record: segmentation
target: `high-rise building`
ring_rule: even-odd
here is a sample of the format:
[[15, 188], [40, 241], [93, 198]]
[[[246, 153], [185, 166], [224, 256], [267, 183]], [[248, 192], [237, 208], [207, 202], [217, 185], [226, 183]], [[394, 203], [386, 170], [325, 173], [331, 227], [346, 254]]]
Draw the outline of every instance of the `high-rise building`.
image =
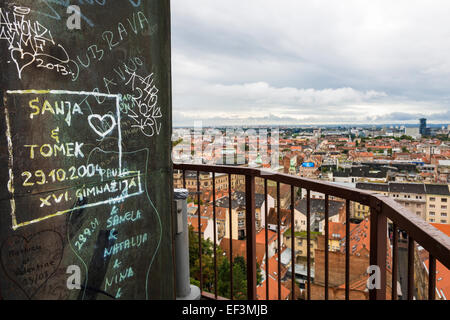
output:
[[427, 133], [427, 129], [426, 120], [425, 118], [421, 118], [420, 121], [420, 134], [422, 135], [426, 135]]
[[405, 135], [410, 136], [415, 139], [421, 138], [420, 129], [419, 127], [407, 127], [404, 129]]

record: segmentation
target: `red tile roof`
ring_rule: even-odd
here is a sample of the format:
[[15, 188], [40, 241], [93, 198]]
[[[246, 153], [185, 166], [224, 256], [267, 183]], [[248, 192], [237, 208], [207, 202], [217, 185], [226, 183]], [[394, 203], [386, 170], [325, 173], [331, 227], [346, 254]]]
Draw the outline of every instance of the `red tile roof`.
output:
[[[442, 299], [449, 300], [450, 298], [450, 270], [445, 267], [442, 263], [437, 260], [436, 263], [436, 289], [437, 291], [436, 298], [441, 297]], [[435, 227], [450, 237], [450, 224], [444, 224], [430, 223]], [[429, 259], [426, 259], [424, 262], [427, 268], [427, 273], [429, 270]]]
[[[278, 279], [278, 254], [276, 254], [270, 258], [269, 261], [268, 271], [270, 276], [271, 276], [275, 279]], [[283, 279], [286, 274], [287, 270], [288, 269], [281, 264], [280, 265], [281, 279]], [[263, 269], [266, 270], [267, 266], [268, 265], [264, 265]]]
[[[262, 244], [265, 245], [266, 241], [264, 228], [261, 231], [256, 234], [256, 243]], [[267, 232], [267, 236], [268, 242], [267, 240], [268, 245], [277, 239], [277, 233], [271, 230], [268, 230]]]
[[[449, 300], [450, 298], [450, 270], [445, 267], [442, 263], [437, 260], [436, 261], [436, 292], [437, 290], [436, 298], [439, 299], [439, 297], [444, 300]], [[428, 274], [429, 271], [429, 259], [427, 258], [424, 262]]]
[[[233, 239], [232, 242], [232, 249], [233, 259], [239, 256], [244, 257], [242, 258], [246, 259], [246, 240], [237, 240]], [[258, 243], [256, 243], [256, 260], [260, 267], [261, 266], [264, 259], [265, 253], [265, 248], [264, 244]], [[223, 238], [220, 243], [220, 246], [227, 256], [229, 256], [230, 248], [230, 239], [228, 238]]]
[[[198, 217], [188, 217], [188, 224], [192, 226], [194, 231], [197, 232], [198, 232]], [[208, 224], [208, 219], [206, 218], [201, 218], [201, 232], [204, 233]]]
[[[278, 300], [278, 281], [269, 276], [268, 280], [263, 281], [261, 285], [257, 287], [256, 292], [257, 290], [257, 299], [260, 300]], [[287, 300], [290, 295], [291, 291], [282, 284], [281, 285], [281, 300]], [[266, 289], [267, 281], [269, 284], [269, 299], [266, 299]]]
[[435, 223], [431, 223], [432, 227], [433, 226], [450, 237], [450, 224], [443, 224]]

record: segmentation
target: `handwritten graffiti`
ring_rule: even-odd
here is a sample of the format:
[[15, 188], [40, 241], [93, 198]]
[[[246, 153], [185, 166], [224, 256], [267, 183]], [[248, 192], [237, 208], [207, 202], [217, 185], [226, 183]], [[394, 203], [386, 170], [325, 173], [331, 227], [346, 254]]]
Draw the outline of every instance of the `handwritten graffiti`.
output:
[[[9, 188], [11, 195], [11, 210], [12, 226], [14, 230], [35, 223], [69, 213], [74, 210], [97, 206], [139, 195], [143, 192], [140, 173], [122, 170], [122, 145], [119, 108], [120, 96], [78, 91], [52, 90], [8, 90], [7, 94], [15, 97], [17, 103], [30, 106], [23, 118], [30, 124], [38, 122], [43, 123], [52, 121], [53, 125], [47, 129], [48, 136], [43, 134], [41, 139], [35, 139], [30, 144], [25, 136], [10, 134], [17, 126], [17, 122], [10, 123], [8, 109], [4, 110], [7, 123], [8, 147], [10, 158], [9, 169], [10, 173]], [[98, 162], [86, 160], [87, 155], [101, 147], [117, 151], [117, 156], [107, 158], [115, 163], [103, 166]], [[38, 194], [27, 201], [28, 205], [33, 203], [37, 208], [32, 215], [26, 216], [22, 210], [16, 210], [24, 203], [14, 195], [24, 192], [29, 192], [30, 188]], [[25, 170], [14, 177], [13, 151], [27, 163]], [[97, 95], [109, 99], [101, 107], [91, 104]], [[50, 166], [54, 159], [68, 158], [67, 166]], [[72, 204], [75, 199], [80, 199], [80, 206]], [[89, 203], [81, 204], [86, 198], [90, 199]], [[92, 183], [102, 181], [108, 179], [100, 185]], [[106, 138], [111, 144], [102, 144]], [[48, 162], [48, 166], [42, 165], [43, 161]], [[48, 190], [51, 185], [53, 191]], [[95, 108], [95, 114], [91, 108]]]
[[15, 235], [5, 240], [0, 247], [0, 253], [1, 257], [0, 262], [3, 269], [6, 275], [23, 293], [28, 299], [32, 299], [36, 294], [47, 282], [55, 273], [60, 266], [64, 249], [62, 236], [58, 232], [51, 230], [45, 230], [26, 237]]
[[69, 56], [65, 48], [61, 45], [56, 43], [49, 29], [44, 26], [38, 21], [33, 22], [25, 17], [31, 12], [29, 8], [15, 6], [13, 12], [5, 11], [0, 8], [0, 41], [7, 41], [11, 59], [17, 68], [19, 80], [21, 79], [24, 69], [33, 65], [37, 67], [55, 71], [64, 76], [74, 76], [69, 66], [70, 60]]
[[[98, 63], [107, 58], [109, 54], [115, 50], [121, 50], [120, 45], [127, 40], [130, 36], [143, 34], [151, 29], [150, 21], [144, 13], [140, 11], [134, 13], [124, 21], [117, 23], [117, 27], [106, 30], [101, 33], [101, 41], [88, 47], [86, 50], [82, 50], [82, 53], [76, 56], [74, 63], [74, 68], [75, 74], [72, 80], [77, 81], [81, 73], [94, 67], [95, 63]], [[112, 91], [108, 91], [109, 94]]]
[[135, 123], [131, 127], [139, 128], [144, 135], [150, 137], [154, 136], [155, 134], [159, 135], [161, 128], [161, 121], [159, 120], [162, 116], [161, 109], [158, 105], [158, 89], [154, 83], [154, 75], [153, 73], [144, 78], [144, 77], [137, 75], [136, 72], [129, 73], [130, 77], [126, 85], [132, 86], [133, 94], [123, 97], [124, 102], [129, 102], [128, 115]]

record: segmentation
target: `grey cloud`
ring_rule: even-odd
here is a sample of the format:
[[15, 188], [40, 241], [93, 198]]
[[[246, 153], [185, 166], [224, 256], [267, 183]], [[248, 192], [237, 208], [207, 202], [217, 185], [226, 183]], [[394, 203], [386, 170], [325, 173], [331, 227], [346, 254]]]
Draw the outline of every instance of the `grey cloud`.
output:
[[[450, 10], [450, 2], [443, 0], [427, 1], [349, 0], [344, 3], [332, 0], [305, 1], [285, 0], [280, 3], [269, 0], [172, 0], [172, 15], [174, 112], [182, 114], [189, 111], [198, 117], [208, 119], [224, 117], [226, 113], [240, 114], [243, 118], [256, 119], [262, 114], [271, 114], [286, 120], [314, 121], [318, 118], [340, 121], [410, 121], [419, 114], [435, 120], [448, 119], [450, 78], [450, 21], [447, 14]], [[446, 116], [439, 119], [438, 113]]]

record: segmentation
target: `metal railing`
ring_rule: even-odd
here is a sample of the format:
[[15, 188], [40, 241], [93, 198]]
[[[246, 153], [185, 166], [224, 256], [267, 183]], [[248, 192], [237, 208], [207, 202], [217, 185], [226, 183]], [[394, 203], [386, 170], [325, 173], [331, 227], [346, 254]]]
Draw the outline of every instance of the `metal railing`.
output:
[[[414, 255], [415, 241], [429, 253], [428, 299], [434, 300], [436, 289], [436, 260], [440, 261], [444, 266], [450, 269], [450, 238], [446, 235], [387, 196], [367, 191], [337, 185], [332, 183], [279, 173], [275, 173], [256, 168], [194, 164], [174, 164], [174, 170], [181, 170], [183, 177], [183, 187], [186, 188], [185, 171], [196, 172], [197, 180], [198, 221], [199, 233], [200, 287], [203, 297], [211, 299], [222, 299], [217, 294], [216, 216], [215, 173], [228, 174], [228, 190], [230, 225], [230, 271], [231, 291], [230, 296], [233, 300], [233, 289], [232, 206], [231, 175], [245, 175], [246, 238], [247, 288], [247, 299], [256, 300], [257, 276], [256, 253], [255, 204], [255, 178], [264, 179], [265, 209], [265, 262], [268, 267], [269, 260], [267, 238], [268, 190], [267, 181], [276, 181], [278, 254], [278, 299], [281, 297], [280, 198], [280, 184], [291, 185], [291, 202], [290, 207], [292, 218], [290, 222], [294, 221], [294, 188], [306, 189], [307, 258], [306, 299], [311, 300], [311, 191], [324, 194], [325, 208], [324, 230], [327, 245], [329, 238], [329, 205], [330, 197], [345, 199], [345, 299], [350, 300], [350, 250], [346, 249], [350, 247], [350, 203], [355, 202], [370, 207], [370, 265], [377, 265], [381, 273], [380, 289], [369, 289], [369, 300], [386, 300], [386, 267], [388, 219], [392, 222], [393, 229], [392, 248], [392, 299], [397, 299], [398, 235], [399, 230], [408, 233], [407, 299], [414, 299]], [[202, 268], [201, 214], [199, 172], [212, 172], [214, 239], [214, 294], [203, 291]], [[291, 299], [296, 299], [295, 282], [295, 241], [293, 223], [291, 223], [291, 288]], [[324, 298], [329, 300], [329, 246], [325, 245], [324, 250], [325, 275], [324, 280]], [[269, 298], [269, 280], [266, 285], [266, 298]], [[270, 275], [266, 266], [266, 280]]]

